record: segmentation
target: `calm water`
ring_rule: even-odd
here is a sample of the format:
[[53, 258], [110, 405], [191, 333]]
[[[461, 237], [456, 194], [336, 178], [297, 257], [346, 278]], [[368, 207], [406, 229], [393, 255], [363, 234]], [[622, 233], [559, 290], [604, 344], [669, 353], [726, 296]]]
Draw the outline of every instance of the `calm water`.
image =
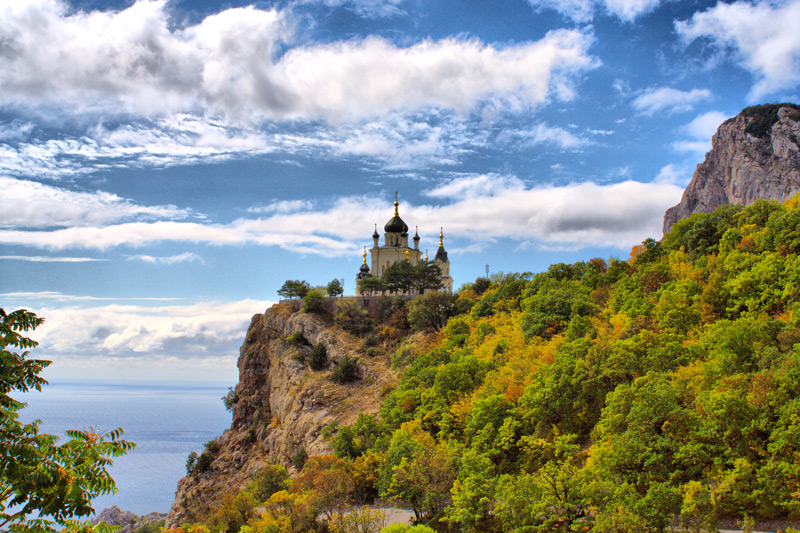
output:
[[40, 431], [63, 436], [66, 429], [97, 428], [105, 433], [121, 426], [125, 431], [123, 438], [135, 442], [138, 446], [126, 456], [117, 459], [110, 471], [119, 489], [116, 494], [99, 497], [93, 501], [96, 511], [115, 505], [138, 514], [168, 511], [173, 501], [178, 480], [185, 474], [185, 460], [191, 451], [200, 452], [204, 443], [220, 435], [231, 424], [231, 414], [225, 410], [221, 398], [227, 391], [228, 383], [147, 382], [141, 381], [117, 382], [98, 381], [52, 380], [43, 390], [15, 396], [29, 405], [20, 412], [24, 422], [41, 419]]

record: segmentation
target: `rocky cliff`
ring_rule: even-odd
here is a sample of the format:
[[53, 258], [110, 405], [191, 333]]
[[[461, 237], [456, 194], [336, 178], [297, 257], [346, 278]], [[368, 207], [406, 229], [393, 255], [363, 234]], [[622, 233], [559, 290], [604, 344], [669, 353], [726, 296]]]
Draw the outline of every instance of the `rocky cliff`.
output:
[[785, 200], [800, 189], [800, 106], [792, 104], [771, 104], [747, 108], [735, 117], [724, 122], [718, 129], [712, 140], [712, 150], [706, 154], [705, 161], [698, 166], [679, 204], [669, 209], [665, 214], [663, 230], [666, 235], [674, 223], [695, 213], [711, 211], [718, 206], [731, 203], [748, 206], [757, 199]]
[[[358, 356], [362, 349], [361, 341], [313, 314], [293, 313], [288, 305], [275, 305], [262, 314], [253, 317], [240, 352], [238, 363], [240, 379], [235, 389], [237, 400], [233, 407], [233, 424], [217, 440], [218, 449], [208, 469], [201, 473], [185, 477], [179, 482], [175, 500], [167, 518], [167, 526], [176, 525], [197, 520], [215, 506], [225, 494], [235, 493], [246, 485], [258, 469], [270, 462], [278, 462], [293, 471], [292, 459], [302, 447], [310, 456], [331, 452], [322, 435], [322, 429], [335, 422], [341, 425], [353, 423], [359, 413], [377, 413], [381, 394], [391, 389], [396, 379], [385, 357], [359, 357], [359, 379], [353, 383], [340, 385], [330, 380], [331, 368], [345, 355]], [[311, 371], [303, 361], [312, 347], [320, 343], [326, 347], [330, 368], [317, 372]]]

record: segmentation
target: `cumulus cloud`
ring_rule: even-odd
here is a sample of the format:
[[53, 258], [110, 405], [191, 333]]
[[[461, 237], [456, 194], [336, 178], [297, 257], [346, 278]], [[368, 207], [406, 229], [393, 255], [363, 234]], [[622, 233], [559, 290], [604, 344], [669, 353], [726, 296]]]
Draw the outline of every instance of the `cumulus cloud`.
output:
[[[659, 233], [664, 210], [679, 200], [683, 188], [669, 183], [642, 183], [633, 181], [604, 185], [589, 183], [529, 188], [514, 176], [489, 175], [485, 176], [463, 176], [432, 188], [428, 194], [443, 205], [402, 205], [402, 215], [420, 226], [420, 234], [432, 237], [445, 220], [448, 233], [472, 243], [508, 238], [520, 240], [535, 239], [543, 242], [585, 246], [627, 246]], [[71, 248], [102, 249], [118, 246], [140, 246], [163, 242], [189, 242], [225, 245], [249, 243], [267, 246], [278, 246], [296, 253], [337, 256], [355, 253], [368, 237], [372, 223], [383, 223], [391, 211], [389, 203], [382, 205], [367, 197], [346, 197], [336, 200], [329, 208], [280, 213], [260, 218], [242, 218], [227, 224], [172, 221], [134, 222], [88, 227], [75, 227], [46, 231], [0, 230], [0, 243], [55, 249]]]
[[253, 314], [263, 311], [274, 302], [252, 300], [231, 302], [203, 302], [180, 305], [172, 304], [150, 305], [69, 305], [61, 307], [44, 306], [34, 310], [38, 315], [46, 317], [46, 321], [36, 332], [36, 339], [40, 342], [36, 356], [57, 358], [61, 356], [80, 356], [85, 358], [114, 356], [128, 358], [160, 356], [181, 358], [230, 356], [237, 353], [242, 337]]
[[89, 192], [78, 192], [30, 181], [4, 177], [0, 177], [0, 190], [4, 191], [0, 199], [0, 227], [26, 227], [89, 226], [133, 219], [147, 220], [160, 219], [180, 219], [189, 216], [190, 212], [172, 205], [160, 206], [142, 206], [113, 194], [101, 191]]
[[592, 20], [596, 9], [604, 10], [608, 14], [626, 22], [632, 22], [639, 16], [651, 12], [657, 8], [662, 0], [527, 0], [536, 8], [554, 9], [563, 15], [572, 19], [576, 22], [585, 23]]
[[715, 133], [718, 127], [729, 117], [724, 113], [717, 111], [711, 111], [702, 114], [681, 128], [683, 132], [687, 134], [689, 138], [677, 141], [673, 143], [673, 148], [679, 151], [683, 151], [704, 153], [710, 151], [712, 144], [712, 137]]
[[683, 91], [667, 87], [653, 88], [648, 89], [634, 99], [632, 104], [638, 113], [647, 116], [651, 116], [658, 112], [664, 111], [668, 113], [684, 112], [692, 110], [694, 105], [699, 102], [710, 99], [712, 95], [710, 91], [706, 89], [694, 89], [690, 91]]
[[535, 106], [550, 98], [569, 98], [573, 77], [595, 63], [586, 52], [593, 38], [577, 30], [554, 30], [538, 41], [500, 47], [465, 38], [426, 40], [403, 48], [379, 37], [335, 43], [295, 45], [292, 24], [285, 13], [251, 7], [229, 9], [210, 15], [196, 25], [179, 28], [169, 18], [165, 0], [140, 0], [122, 11], [72, 11], [58, 0], [36, 0], [11, 4], [0, 13], [0, 37], [5, 44], [0, 51], [0, 68], [5, 72], [0, 97], [4, 102], [36, 108], [54, 104], [73, 111], [127, 112], [151, 117], [166, 113], [187, 112], [250, 120], [311, 119], [322, 118], [336, 120], [369, 117], [395, 110], [410, 110], [433, 106], [468, 112], [488, 97], [511, 106]]
[[753, 3], [749, 2], [719, 3], [705, 11], [696, 13], [687, 21], [675, 21], [675, 28], [682, 40], [687, 44], [697, 40], [707, 40], [715, 47], [731, 54], [740, 65], [755, 76], [756, 81], [749, 96], [751, 101], [758, 100], [766, 95], [797, 87], [800, 82], [800, 34], [794, 21], [800, 20], [800, 0], [790, 0], [782, 2], [765, 1]]

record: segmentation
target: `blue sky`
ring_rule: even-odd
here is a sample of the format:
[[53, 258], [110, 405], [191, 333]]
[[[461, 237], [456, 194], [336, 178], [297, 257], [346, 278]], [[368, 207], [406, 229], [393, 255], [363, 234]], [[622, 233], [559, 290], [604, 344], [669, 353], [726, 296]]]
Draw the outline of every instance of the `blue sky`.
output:
[[31, 309], [48, 320], [37, 333], [37, 355], [55, 360], [48, 377], [236, 379], [235, 359], [251, 316], [271, 304], [285, 279], [305, 279], [316, 285], [341, 277], [349, 294], [374, 226], [390, 219], [395, 190], [399, 193], [401, 215], [410, 227], [419, 226], [422, 249], [436, 250], [439, 227], [443, 227], [456, 287], [490, 271], [541, 271], [554, 262], [627, 256], [631, 246], [648, 237], [659, 238], [664, 210], [677, 203], [719, 124], [750, 104], [800, 100], [800, 1], [726, 2], [647, 0], [425, 0], [309, 0], [282, 2], [0, 0], [0, 283], [0, 306]]

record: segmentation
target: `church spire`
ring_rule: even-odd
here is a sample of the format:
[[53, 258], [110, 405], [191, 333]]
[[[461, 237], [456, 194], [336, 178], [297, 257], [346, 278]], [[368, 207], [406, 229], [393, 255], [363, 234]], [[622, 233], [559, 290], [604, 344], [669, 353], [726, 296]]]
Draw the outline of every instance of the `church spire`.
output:
[[398, 195], [397, 190], [395, 193], [394, 211], [394, 217], [399, 217], [398, 206], [399, 208]]

